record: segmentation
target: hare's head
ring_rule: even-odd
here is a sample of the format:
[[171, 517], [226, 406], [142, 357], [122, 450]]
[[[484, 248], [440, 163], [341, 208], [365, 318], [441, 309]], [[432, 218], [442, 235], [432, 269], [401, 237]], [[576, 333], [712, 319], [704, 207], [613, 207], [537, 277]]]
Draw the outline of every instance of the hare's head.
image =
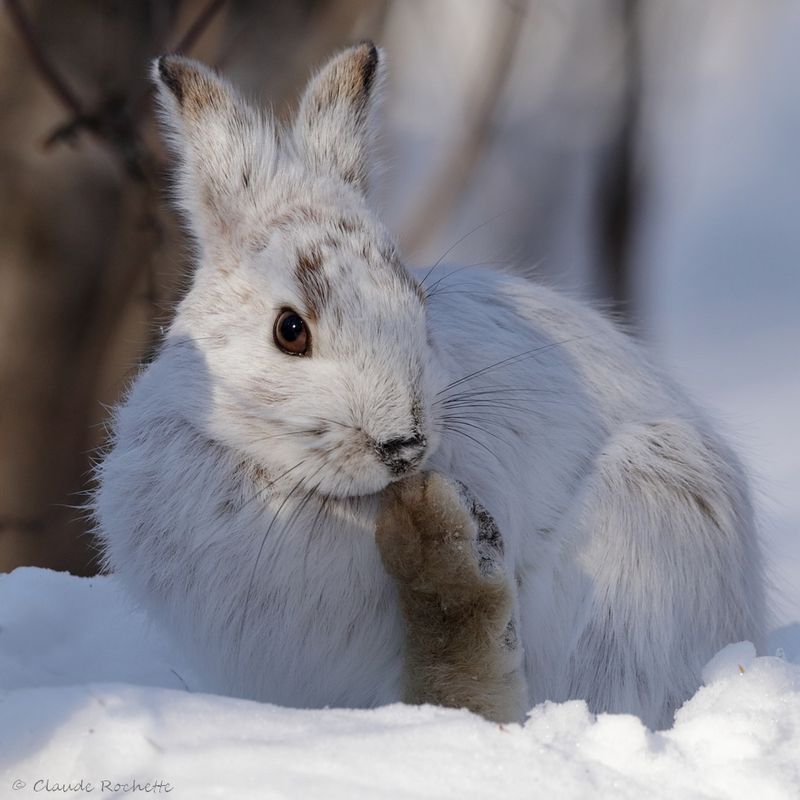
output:
[[[381, 53], [368, 42], [335, 56], [309, 83], [293, 125], [285, 130], [248, 104], [230, 85], [201, 64], [176, 56], [161, 57], [153, 67], [170, 141], [180, 161], [175, 196], [198, 246], [198, 264], [191, 289], [180, 306], [161, 357], [176, 359], [176, 379], [183, 384], [187, 413], [215, 439], [246, 454], [270, 473], [334, 497], [372, 493], [422, 464], [436, 444], [431, 398], [435, 390], [423, 292], [401, 263], [395, 245], [365, 200], [370, 164], [373, 107], [383, 71]], [[198, 357], [190, 368], [188, 350]]]

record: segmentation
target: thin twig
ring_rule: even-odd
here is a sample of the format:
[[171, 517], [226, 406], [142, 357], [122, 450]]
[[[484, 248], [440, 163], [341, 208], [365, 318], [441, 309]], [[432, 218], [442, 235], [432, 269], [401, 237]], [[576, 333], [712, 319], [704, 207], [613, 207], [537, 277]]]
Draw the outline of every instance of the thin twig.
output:
[[172, 50], [172, 52], [182, 54], [190, 52], [196, 43], [219, 12], [228, 0], [210, 0]]
[[37, 72], [71, 116], [47, 136], [44, 144], [46, 148], [60, 141], [73, 139], [80, 131], [85, 130], [110, 149], [121, 161], [128, 174], [137, 181], [145, 180], [145, 170], [136, 132], [132, 123], [126, 114], [124, 104], [116, 97], [109, 98], [99, 106], [96, 111], [88, 112], [78, 97], [70, 88], [61, 73], [48, 56], [41, 44], [31, 23], [18, 0], [6, 0], [6, 5], [13, 23]]
[[12, 21], [18, 32], [34, 65], [47, 85], [65, 107], [77, 118], [81, 118], [85, 116], [83, 105], [75, 94], [69, 87], [66, 82], [41, 46], [27, 17], [18, 0], [6, 0], [6, 6]]
[[[184, 34], [172, 48], [160, 48], [172, 53], [188, 55], [196, 43], [228, 0], [211, 0], [200, 12]], [[143, 115], [149, 107], [149, 102], [153, 94], [153, 85], [149, 83], [131, 104], [134, 118], [137, 119]]]

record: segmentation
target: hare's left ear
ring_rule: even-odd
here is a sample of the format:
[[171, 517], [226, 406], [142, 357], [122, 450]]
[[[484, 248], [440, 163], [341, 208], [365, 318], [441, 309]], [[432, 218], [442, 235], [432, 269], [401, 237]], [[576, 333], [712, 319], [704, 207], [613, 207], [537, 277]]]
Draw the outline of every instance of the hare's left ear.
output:
[[310, 82], [303, 97], [294, 126], [294, 137], [301, 155], [312, 169], [323, 174], [333, 174], [364, 192], [370, 169], [370, 159], [373, 135], [373, 109], [384, 71], [382, 52], [370, 42], [365, 42], [348, 49], [332, 58]]
[[204, 248], [229, 250], [240, 242], [253, 224], [257, 206], [255, 200], [268, 190], [276, 154], [275, 138], [268, 119], [254, 109], [224, 80], [212, 70], [193, 60], [177, 56], [162, 56], [153, 63], [153, 72], [168, 140], [179, 159], [177, 174], [176, 199], [198, 241]]

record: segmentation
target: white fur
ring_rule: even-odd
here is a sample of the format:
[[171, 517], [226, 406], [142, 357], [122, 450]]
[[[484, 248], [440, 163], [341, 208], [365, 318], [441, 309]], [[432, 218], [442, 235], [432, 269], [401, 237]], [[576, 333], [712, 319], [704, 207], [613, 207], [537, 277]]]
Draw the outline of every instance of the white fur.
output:
[[[525, 280], [486, 270], [439, 268], [423, 282], [430, 295], [425, 304], [394, 265], [391, 240], [369, 208], [360, 188], [318, 162], [335, 140], [349, 153], [367, 153], [370, 133], [362, 117], [348, 125], [346, 104], [329, 110], [315, 101], [323, 71], [305, 97], [302, 128], [280, 136], [222, 82], [229, 101], [202, 122], [187, 119], [164, 85], [160, 96], [182, 160], [179, 199], [201, 248], [197, 272], [156, 359], [141, 373], [116, 415], [112, 445], [100, 468], [95, 510], [108, 564], [133, 595], [192, 649], [211, 689], [293, 706], [373, 706], [401, 699], [403, 629], [394, 586], [382, 567], [374, 538], [376, 494], [393, 479], [369, 443], [408, 434], [417, 412], [429, 444], [423, 466], [465, 482], [495, 518], [504, 537], [507, 566], [517, 578], [521, 636], [531, 702], [586, 698], [593, 709], [637, 713], [651, 726], [669, 724], [673, 710], [698, 687], [702, 665], [724, 644], [746, 638], [761, 644], [765, 616], [761, 560], [745, 478], [736, 459], [700, 412], [651, 365], [642, 348], [593, 310]], [[283, 306], [307, 313], [293, 271], [299, 252], [318, 246], [331, 297], [312, 327], [313, 353], [307, 358], [287, 356], [272, 343], [272, 323]], [[326, 145], [314, 149], [307, 138], [322, 135]]]

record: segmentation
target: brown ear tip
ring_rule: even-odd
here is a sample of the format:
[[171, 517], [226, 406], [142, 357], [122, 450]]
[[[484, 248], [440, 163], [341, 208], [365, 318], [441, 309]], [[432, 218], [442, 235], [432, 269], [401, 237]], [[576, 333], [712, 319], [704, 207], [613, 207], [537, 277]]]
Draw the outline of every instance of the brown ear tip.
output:
[[183, 92], [182, 83], [180, 77], [180, 57], [169, 55], [162, 55], [156, 59], [156, 70], [158, 77], [163, 85], [173, 94], [178, 102], [181, 103], [183, 99]]
[[367, 49], [367, 63], [374, 69], [380, 59], [380, 54], [378, 48], [372, 40], [365, 39], [358, 43], [358, 46]]
[[363, 79], [364, 90], [369, 91], [375, 78], [381, 56], [381, 53], [373, 41], [369, 40], [362, 40], [356, 47], [361, 57], [361, 62], [360, 66]]

